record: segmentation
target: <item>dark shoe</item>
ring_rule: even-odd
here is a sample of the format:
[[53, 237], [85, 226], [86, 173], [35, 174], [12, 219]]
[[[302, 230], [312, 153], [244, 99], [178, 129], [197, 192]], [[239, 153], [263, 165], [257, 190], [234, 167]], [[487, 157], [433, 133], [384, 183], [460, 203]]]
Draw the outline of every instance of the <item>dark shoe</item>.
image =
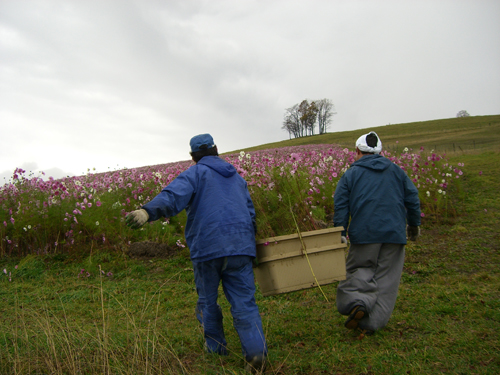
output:
[[265, 371], [266, 363], [265, 356], [261, 355], [258, 355], [253, 357], [250, 361], [246, 361], [245, 366], [245, 370], [247, 373], [256, 374], [261, 374]]
[[365, 316], [366, 312], [366, 310], [364, 306], [358, 305], [353, 308], [345, 323], [345, 327], [349, 329], [356, 329], [358, 326], [359, 320], [360, 320]]

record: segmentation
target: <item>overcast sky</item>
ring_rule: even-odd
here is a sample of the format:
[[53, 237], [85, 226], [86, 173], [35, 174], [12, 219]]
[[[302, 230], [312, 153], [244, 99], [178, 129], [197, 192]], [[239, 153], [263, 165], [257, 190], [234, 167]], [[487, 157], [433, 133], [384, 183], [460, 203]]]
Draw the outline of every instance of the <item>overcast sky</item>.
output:
[[285, 109], [304, 100], [331, 99], [337, 112], [328, 131], [341, 131], [391, 124], [455, 117], [460, 110], [467, 110], [472, 116], [500, 114], [500, 0], [399, 0], [395, 1], [313, 0], [226, 0], [53, 0], [0, 0], [0, 184], [18, 167], [35, 172], [42, 171], [57, 178], [67, 175], [80, 175], [93, 168], [98, 172], [158, 164], [189, 159], [189, 139], [196, 134], [211, 132], [221, 153], [289, 138], [281, 128]]

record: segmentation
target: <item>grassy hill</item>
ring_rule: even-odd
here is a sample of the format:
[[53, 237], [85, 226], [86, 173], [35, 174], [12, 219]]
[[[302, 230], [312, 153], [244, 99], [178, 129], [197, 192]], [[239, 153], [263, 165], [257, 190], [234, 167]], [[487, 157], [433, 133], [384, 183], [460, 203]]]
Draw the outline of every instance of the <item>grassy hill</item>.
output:
[[385, 150], [400, 151], [405, 147], [417, 149], [423, 146], [427, 151], [434, 150], [441, 153], [464, 153], [500, 150], [500, 115], [490, 115], [459, 118], [455, 118], [400, 124], [388, 125], [350, 131], [341, 131], [299, 138], [278, 142], [265, 144], [245, 149], [243, 151], [251, 151], [290, 146], [310, 144], [337, 144], [352, 150], [356, 139], [369, 131], [375, 131], [381, 139]]
[[[456, 214], [451, 217], [423, 217], [421, 238], [406, 246], [405, 264], [395, 310], [387, 326], [374, 335], [360, 339], [359, 334], [344, 329], [345, 318], [338, 313], [335, 301], [336, 283], [323, 286], [327, 301], [317, 288], [264, 298], [258, 289], [256, 294], [269, 348], [269, 365], [266, 375], [377, 374], [500, 374], [500, 268], [500, 200], [499, 127], [500, 115], [496, 115], [392, 125], [290, 140], [250, 148], [246, 151], [305, 144], [336, 144], [353, 149], [355, 139], [369, 130], [376, 130], [387, 149], [424, 148], [448, 153], [450, 164], [461, 164], [464, 174], [450, 202]], [[224, 358], [204, 352], [203, 333], [194, 315], [197, 300], [188, 248], [179, 249], [174, 256], [166, 258], [132, 259], [120, 251], [105, 251], [94, 241], [83, 254], [61, 253], [32, 254], [21, 258], [0, 257], [0, 344], [0, 374], [212, 374], [243, 374], [239, 340], [234, 329], [228, 303], [224, 297], [220, 298], [230, 355]]]

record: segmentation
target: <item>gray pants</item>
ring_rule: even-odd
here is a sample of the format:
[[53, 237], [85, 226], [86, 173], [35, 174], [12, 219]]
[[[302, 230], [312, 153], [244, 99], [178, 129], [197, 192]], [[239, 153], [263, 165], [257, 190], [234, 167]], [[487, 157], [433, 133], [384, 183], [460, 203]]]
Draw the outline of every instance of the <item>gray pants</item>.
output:
[[363, 305], [368, 313], [358, 322], [360, 328], [374, 331], [383, 328], [389, 320], [395, 305], [404, 262], [404, 244], [351, 244], [349, 250], [346, 263], [346, 280], [341, 281], [338, 286], [336, 303], [339, 312], [344, 315], [349, 315], [354, 306]]

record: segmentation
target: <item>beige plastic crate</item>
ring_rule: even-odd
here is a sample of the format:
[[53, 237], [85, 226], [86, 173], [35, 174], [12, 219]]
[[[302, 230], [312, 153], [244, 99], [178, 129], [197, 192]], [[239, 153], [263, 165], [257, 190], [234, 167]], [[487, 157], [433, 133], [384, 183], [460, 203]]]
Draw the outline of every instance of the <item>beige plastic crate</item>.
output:
[[302, 250], [302, 244], [298, 234], [287, 235], [257, 240], [257, 254], [258, 266], [254, 269], [256, 278], [263, 296], [267, 296], [316, 287], [318, 287], [311, 271], [312, 267], [320, 286], [328, 284], [345, 279], [346, 272], [345, 263], [345, 250], [347, 245], [341, 242], [341, 233], [344, 227], [337, 227], [313, 231], [303, 232], [301, 234], [311, 266], [310, 268], [308, 261]]

